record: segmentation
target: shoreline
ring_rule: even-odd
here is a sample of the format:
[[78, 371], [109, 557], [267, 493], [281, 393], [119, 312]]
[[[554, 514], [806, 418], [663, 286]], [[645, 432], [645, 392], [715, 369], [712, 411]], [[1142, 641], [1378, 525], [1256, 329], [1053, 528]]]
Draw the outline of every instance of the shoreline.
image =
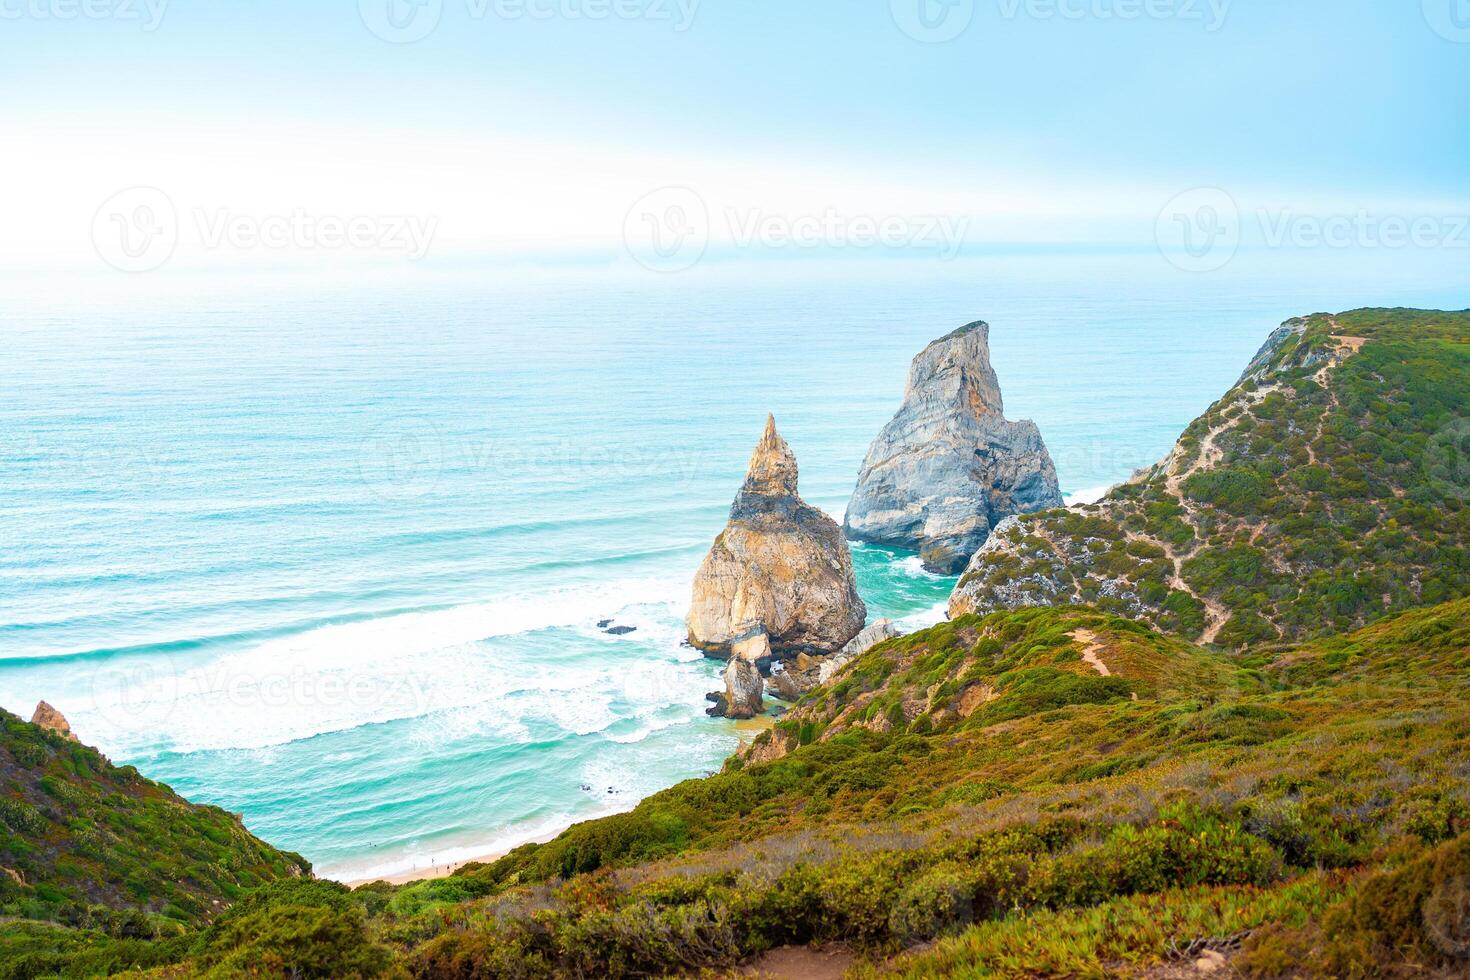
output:
[[[353, 889], [380, 882], [396, 886], [448, 877], [467, 865], [476, 863], [487, 864], [499, 859], [525, 844], [543, 844], [553, 840], [575, 825], [631, 810], [639, 801], [626, 808], [614, 809], [558, 823], [552, 828], [529, 836], [512, 845], [486, 845], [489, 849], [476, 853], [469, 857], [440, 862], [431, 857], [430, 868], [420, 868], [380, 875], [354, 878], [319, 876], [327, 880], [337, 881]], [[747, 746], [756, 736], [772, 727], [779, 717], [769, 711], [752, 719], [733, 721], [732, 726], [741, 740], [736, 751]]]

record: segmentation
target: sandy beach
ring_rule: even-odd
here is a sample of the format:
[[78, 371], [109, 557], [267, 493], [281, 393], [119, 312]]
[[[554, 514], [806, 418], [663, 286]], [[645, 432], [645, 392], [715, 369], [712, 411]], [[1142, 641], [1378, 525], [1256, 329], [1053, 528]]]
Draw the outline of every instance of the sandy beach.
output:
[[[420, 868], [395, 874], [347, 881], [343, 882], [351, 888], [355, 888], [379, 882], [395, 885], [409, 884], [414, 882], [448, 877], [461, 868], [471, 863], [490, 863], [509, 853], [509, 849], [502, 849], [458, 861], [433, 864], [428, 868]], [[543, 843], [552, 839], [567, 828], [563, 828], [526, 843]]]

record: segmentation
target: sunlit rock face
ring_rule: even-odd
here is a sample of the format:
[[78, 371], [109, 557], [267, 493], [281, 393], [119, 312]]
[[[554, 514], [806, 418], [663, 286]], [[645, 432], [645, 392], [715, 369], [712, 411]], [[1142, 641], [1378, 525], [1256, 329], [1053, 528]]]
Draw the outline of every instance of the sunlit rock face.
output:
[[712, 656], [729, 657], [733, 643], [759, 629], [765, 631], [773, 657], [789, 659], [800, 653], [827, 654], [841, 649], [864, 625], [867, 611], [857, 592], [850, 552], [841, 528], [823, 512], [806, 504], [797, 493], [797, 462], [788, 446], [770, 417], [752, 457], [746, 478], [733, 504], [726, 529], [718, 536], [696, 575], [687, 623], [690, 643]]

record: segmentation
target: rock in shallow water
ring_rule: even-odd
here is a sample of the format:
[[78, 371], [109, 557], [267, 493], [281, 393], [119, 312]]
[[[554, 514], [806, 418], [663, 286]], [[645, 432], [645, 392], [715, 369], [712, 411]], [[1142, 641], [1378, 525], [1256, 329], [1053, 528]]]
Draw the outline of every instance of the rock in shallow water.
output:
[[867, 610], [857, 593], [850, 552], [840, 527], [823, 512], [804, 503], [797, 493], [797, 463], [788, 445], [777, 432], [773, 418], [768, 418], [766, 429], [752, 457], [745, 482], [735, 500], [726, 529], [719, 535], [696, 575], [688, 621], [689, 643], [713, 656], [730, 657], [734, 643], [762, 629], [776, 658], [790, 658], [803, 651], [822, 654], [838, 650], [862, 629]]
[[991, 529], [1005, 516], [1063, 506], [1053, 463], [1034, 422], [1005, 420], [998, 381], [989, 361], [988, 325], [977, 321], [929, 344], [912, 362], [902, 407], [871, 444], [843, 523], [853, 539], [919, 551], [927, 570], [956, 575], [987, 538]]

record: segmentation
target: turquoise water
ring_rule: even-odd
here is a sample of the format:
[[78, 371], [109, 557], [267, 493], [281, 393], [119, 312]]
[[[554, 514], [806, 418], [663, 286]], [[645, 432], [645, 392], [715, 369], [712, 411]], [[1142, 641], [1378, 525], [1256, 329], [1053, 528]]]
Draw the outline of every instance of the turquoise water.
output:
[[[1461, 264], [1318, 256], [1294, 270], [1242, 260], [1220, 277], [1181, 277], [1152, 257], [1064, 257], [713, 269], [698, 275], [626, 280], [600, 272], [494, 275], [446, 271], [398, 281], [129, 282], [121, 293], [14, 287], [0, 303], [5, 382], [0, 411], [0, 704], [24, 715], [42, 697], [61, 708], [83, 739], [191, 797], [242, 813], [251, 830], [344, 878], [420, 867], [509, 845], [717, 768], [741, 737], [732, 724], [702, 715], [718, 667], [680, 644], [689, 580], [725, 515], [768, 410], [798, 454], [803, 496], [839, 517], [868, 442], [897, 407], [909, 358], [929, 340], [977, 317], [991, 321], [993, 355], [1010, 416], [1035, 418], [1054, 455], [1065, 493], [1089, 495], [1162, 456], [1185, 424], [1233, 381], [1269, 330], [1288, 315], [1371, 303], [1465, 307], [1470, 298]], [[937, 619], [952, 581], [925, 574], [911, 555], [856, 547], [859, 584], [872, 612], [917, 626]], [[598, 628], [604, 619], [636, 630], [616, 637]]]

